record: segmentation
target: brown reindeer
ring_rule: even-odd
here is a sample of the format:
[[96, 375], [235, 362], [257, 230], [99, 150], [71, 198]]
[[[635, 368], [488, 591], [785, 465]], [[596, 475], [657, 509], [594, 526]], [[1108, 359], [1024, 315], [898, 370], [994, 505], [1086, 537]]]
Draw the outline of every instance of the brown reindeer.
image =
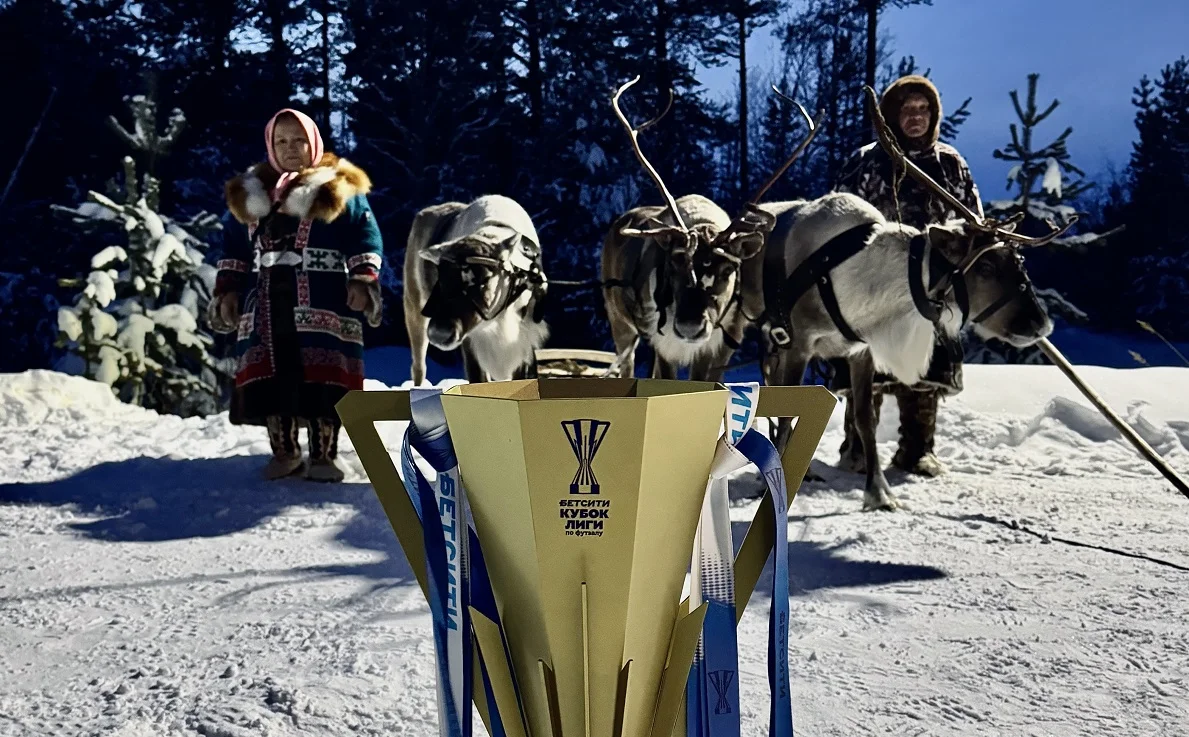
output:
[[[1012, 232], [1019, 219], [996, 220], [975, 214], [904, 155], [879, 113], [873, 89], [865, 88], [881, 143], [897, 165], [948, 202], [962, 218], [921, 230], [885, 219], [878, 209], [851, 193], [832, 193], [816, 199], [763, 204], [762, 208], [777, 218], [765, 253], [765, 297], [769, 312], [762, 330], [769, 335], [770, 352], [762, 367], [766, 385], [799, 385], [810, 357], [846, 358], [850, 367], [856, 427], [864, 447], [866, 466], [864, 509], [895, 509], [899, 503], [892, 497], [878, 458], [872, 397], [875, 370], [886, 372], [907, 385], [914, 385], [925, 373], [933, 355], [935, 324], [954, 337], [968, 322], [982, 338], [994, 337], [1022, 348], [1049, 335], [1053, 327], [1025, 271], [1020, 249], [1044, 245], [1067, 231], [1073, 222], [1035, 239]], [[780, 419], [774, 429], [774, 442], [782, 451], [791, 434], [791, 421]], [[770, 336], [774, 329], [783, 329], [792, 339], [781, 341]]]
[[606, 285], [604, 297], [622, 376], [634, 376], [634, 350], [643, 336], [656, 354], [652, 374], [656, 378], [676, 378], [679, 367], [688, 367], [690, 379], [717, 381], [742, 340], [747, 326], [763, 313], [762, 260], [757, 258], [776, 219], [756, 205], [762, 196], [799, 156], [817, 132], [817, 125], [798, 104], [811, 129], [808, 137], [744, 208], [743, 214], [733, 220], [710, 199], [693, 193], [675, 200], [639, 145], [638, 134], [657, 123], [670, 109], [674, 97], [658, 117], [633, 128], [619, 107], [619, 96], [639, 80], [639, 76], [618, 88], [612, 100], [615, 113], [627, 131], [637, 157], [662, 194], [664, 206], [638, 206], [617, 218], [605, 237], [601, 257], [601, 278]]

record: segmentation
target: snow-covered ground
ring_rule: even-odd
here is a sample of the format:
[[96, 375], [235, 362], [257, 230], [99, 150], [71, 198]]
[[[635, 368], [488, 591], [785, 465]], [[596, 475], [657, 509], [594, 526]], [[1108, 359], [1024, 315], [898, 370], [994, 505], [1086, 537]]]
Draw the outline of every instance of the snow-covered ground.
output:
[[[0, 735], [248, 736], [437, 734], [428, 610], [344, 433], [342, 447], [351, 472], [341, 487], [257, 480], [268, 447], [262, 430], [231, 427], [224, 416], [183, 420], [120, 405], [101, 385], [51, 372], [0, 375]], [[953, 472], [929, 482], [890, 475], [907, 511], [891, 514], [860, 513], [860, 478], [831, 469], [841, 437], [839, 407], [818, 451], [816, 469], [829, 480], [801, 487], [790, 518], [792, 596], [791, 657], [795, 724], [799, 735], [1189, 736], [1189, 505], [1098, 416], [1055, 368], [967, 366], [965, 393], [942, 407], [937, 448]], [[1084, 369], [1088, 379], [1181, 472], [1189, 475], [1189, 369]], [[745, 734], [766, 734], [767, 584], [763, 579], [741, 624]], [[890, 404], [879, 427], [885, 461], [894, 450], [896, 411]], [[756, 504], [742, 499], [734, 511], [740, 536]], [[381, 428], [395, 442], [400, 426]]]

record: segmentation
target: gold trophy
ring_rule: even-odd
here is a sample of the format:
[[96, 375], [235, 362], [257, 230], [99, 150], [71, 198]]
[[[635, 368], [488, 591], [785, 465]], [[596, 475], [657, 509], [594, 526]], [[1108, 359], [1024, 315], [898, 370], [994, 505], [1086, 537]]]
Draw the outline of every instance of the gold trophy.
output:
[[[684, 734], [683, 698], [706, 605], [690, 611], [682, 593], [708, 479], [729, 398], [728, 388], [718, 383], [659, 380], [558, 378], [462, 385], [441, 392], [440, 399], [500, 620], [499, 624], [471, 608], [472, 698], [490, 734], [494, 710], [507, 737], [667, 737]], [[424, 539], [417, 512], [373, 423], [410, 419], [409, 393], [402, 391], [351, 391], [338, 405], [339, 414], [423, 592], [428, 591]], [[757, 417], [797, 417], [793, 435], [781, 459], [791, 498], [805, 473], [837, 400], [822, 386], [760, 388]], [[737, 622], [773, 547], [775, 525], [771, 497], [766, 494], [735, 560]], [[479, 662], [485, 667], [493, 699], [486, 698]]]

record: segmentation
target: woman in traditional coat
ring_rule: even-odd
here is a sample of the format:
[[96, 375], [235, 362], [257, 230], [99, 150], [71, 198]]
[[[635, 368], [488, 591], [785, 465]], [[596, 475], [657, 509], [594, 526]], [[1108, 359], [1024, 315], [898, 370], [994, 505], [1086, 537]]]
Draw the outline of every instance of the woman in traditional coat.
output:
[[[271, 480], [293, 475], [304, 468], [307, 479], [338, 482], [344, 478], [336, 459], [340, 422], [334, 406], [349, 390], [363, 388], [363, 319], [378, 327], [382, 307], [377, 275], [382, 263], [382, 237], [367, 199], [371, 181], [363, 170], [325, 150], [315, 121], [297, 110], [279, 110], [265, 127], [267, 159], [226, 183], [225, 196], [232, 217], [226, 223], [225, 246], [209, 311], [211, 326], [219, 332], [237, 332], [238, 367], [230, 415], [232, 424], [266, 425], [273, 453], [264, 473]], [[298, 429], [306, 426], [310, 462], [304, 464]]]

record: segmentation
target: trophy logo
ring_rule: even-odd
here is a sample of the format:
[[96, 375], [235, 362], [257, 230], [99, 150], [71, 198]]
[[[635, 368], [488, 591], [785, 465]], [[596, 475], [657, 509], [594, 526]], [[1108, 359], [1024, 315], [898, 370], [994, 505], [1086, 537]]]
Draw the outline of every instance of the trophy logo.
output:
[[570, 485], [570, 493], [577, 495], [596, 495], [600, 493], [599, 484], [592, 470], [592, 462], [610, 426], [610, 422], [596, 419], [578, 419], [561, 422], [562, 427], [565, 432], [579, 464], [578, 469]]
[[734, 679], [735, 674], [735, 670], [717, 670], [709, 673], [709, 678], [716, 692], [717, 698], [714, 710], [714, 713], [719, 715], [731, 713], [731, 709], [727, 698], [730, 687]]

